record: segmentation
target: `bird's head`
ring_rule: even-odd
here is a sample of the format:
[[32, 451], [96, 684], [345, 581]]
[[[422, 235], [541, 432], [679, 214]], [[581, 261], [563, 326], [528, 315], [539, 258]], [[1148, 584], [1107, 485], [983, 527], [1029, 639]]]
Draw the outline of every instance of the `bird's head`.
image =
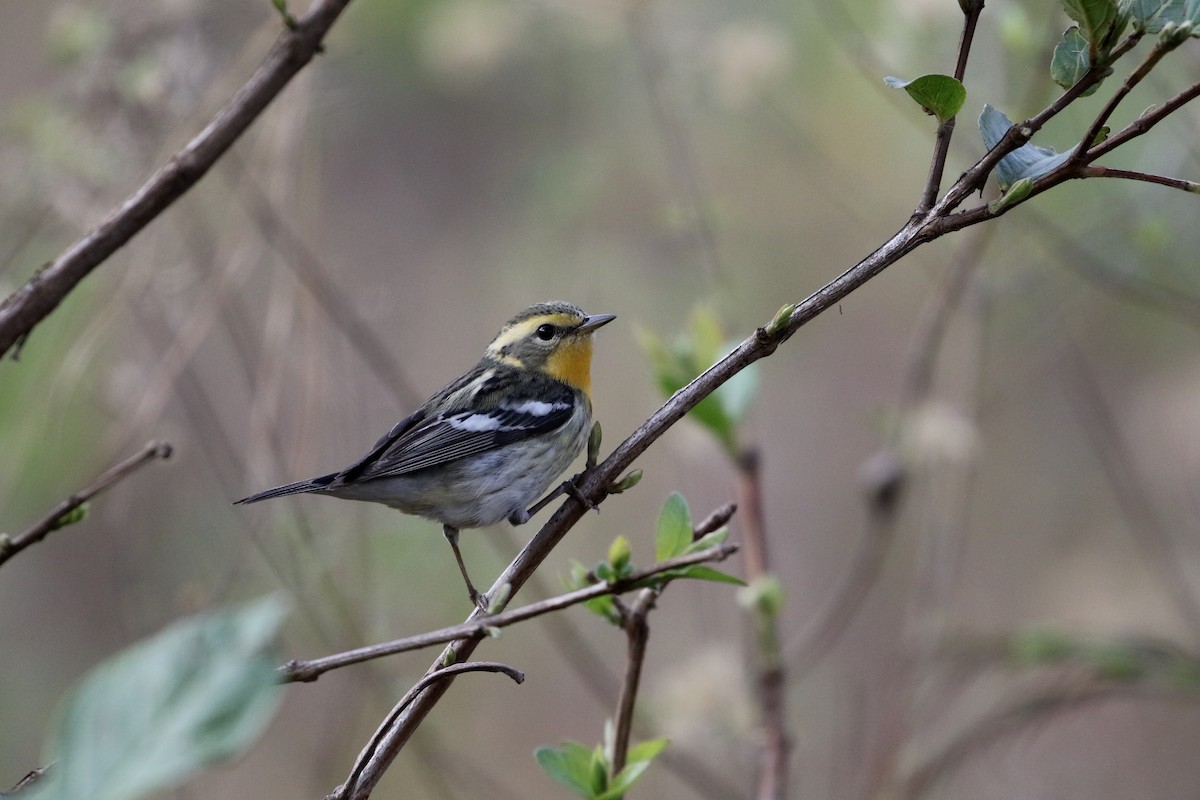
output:
[[592, 335], [595, 330], [614, 319], [615, 315], [608, 314], [588, 315], [570, 303], [556, 301], [533, 305], [523, 310], [506, 323], [488, 347], [486, 357], [518, 368], [539, 370], [590, 395], [590, 364], [592, 352]]

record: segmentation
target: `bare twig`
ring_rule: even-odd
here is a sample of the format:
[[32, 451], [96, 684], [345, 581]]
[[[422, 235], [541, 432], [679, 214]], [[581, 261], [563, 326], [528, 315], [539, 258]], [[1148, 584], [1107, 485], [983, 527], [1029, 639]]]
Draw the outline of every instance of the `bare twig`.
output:
[[627, 636], [627, 655], [626, 670], [619, 693], [615, 721], [615, 732], [610, 766], [611, 776], [616, 776], [626, 764], [633, 722], [633, 716], [649, 634], [648, 615], [654, 607], [658, 592], [653, 589], [643, 589], [637, 595], [633, 603], [623, 610], [621, 617], [621, 627]]
[[1200, 183], [1177, 178], [1136, 171], [1112, 168], [1095, 165], [1090, 165], [1082, 170], [1083, 177], [1094, 178], [1115, 178], [1145, 182], [1194, 193], [1200, 193]]
[[671, 570], [706, 562], [723, 560], [737, 551], [737, 545], [724, 543], [705, 550], [667, 560], [613, 583], [601, 583], [494, 615], [473, 614], [469, 620], [461, 624], [385, 643], [368, 646], [308, 661], [290, 661], [278, 669], [281, 682], [312, 682], [331, 670], [399, 653], [421, 649], [442, 643], [479, 639], [487, 636], [492, 629], [498, 629], [607, 595], [618, 595], [636, 588], [639, 583]]
[[380, 734], [388, 728], [395, 717], [399, 714], [426, 688], [433, 683], [451, 680], [457, 675], [469, 672], [489, 672], [505, 674], [518, 684], [524, 682], [524, 673], [511, 666], [496, 662], [468, 662], [448, 666], [426, 675], [405, 694], [392, 710], [379, 730], [361, 753], [346, 783], [327, 796], [326, 800], [362, 800], [368, 796], [380, 777], [370, 772], [374, 754], [380, 743]]
[[1120, 131], [1112, 135], [1089, 150], [1087, 161], [1090, 163], [1127, 142], [1145, 133], [1183, 106], [1200, 96], [1200, 80], [1161, 104], [1143, 114]]
[[304, 15], [283, 30], [257, 71], [213, 118], [208, 125], [105, 220], [43, 268], [0, 304], [0, 357], [24, 341], [36, 325], [52, 313], [62, 300], [91, 272], [197, 183], [302, 68], [321, 50], [322, 39], [351, 0], [315, 0]]
[[47, 514], [27, 530], [8, 540], [0, 540], [0, 566], [28, 547], [42, 540], [59, 527], [62, 518], [95, 496], [105, 491], [150, 461], [169, 458], [172, 453], [172, 446], [165, 442], [151, 441], [138, 453], [115, 465], [102, 474], [92, 483], [61, 501]]

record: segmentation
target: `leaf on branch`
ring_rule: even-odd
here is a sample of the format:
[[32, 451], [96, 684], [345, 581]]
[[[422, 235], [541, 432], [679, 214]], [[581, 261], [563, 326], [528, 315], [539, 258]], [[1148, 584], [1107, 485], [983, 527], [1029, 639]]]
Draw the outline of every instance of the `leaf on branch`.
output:
[[953, 77], [939, 74], [929, 74], [908, 81], [892, 76], [885, 77], [885, 82], [890, 88], [904, 89], [927, 113], [936, 117], [940, 122], [944, 122], [958, 114], [966, 100], [966, 90], [963, 84]]
[[988, 212], [992, 215], [997, 215], [1009, 208], [1016, 205], [1029, 196], [1032, 189], [1033, 182], [1031, 178], [1026, 177], [1017, 181], [999, 198], [988, 203]]
[[656, 536], [656, 561], [662, 561], [683, 554], [692, 542], [693, 526], [689, 509], [686, 500], [677, 492], [673, 492], [664, 504], [658, 522]]
[[100, 800], [131, 800], [178, 784], [207, 764], [242, 753], [259, 737], [276, 710], [282, 693], [275, 676], [274, 640], [286, 614], [286, 605], [276, 597], [268, 597], [233, 611], [202, 614], [182, 621], [120, 653], [94, 668], [70, 697], [52, 733], [47, 754], [56, 765], [47, 780], [50, 798], [96, 798]]
[[597, 794], [593, 790], [593, 764], [595, 753], [593, 749], [574, 741], [566, 741], [559, 747], [540, 747], [535, 752], [535, 757], [544, 772], [582, 798], [592, 798]]
[[595, 800], [617, 800], [627, 793], [648, 768], [654, 759], [668, 744], [668, 740], [664, 738], [643, 742], [630, 748], [628, 752], [625, 767], [613, 777], [606, 792], [598, 796]]
[[1061, 4], [1070, 18], [1078, 23], [1079, 32], [1088, 44], [1091, 63], [1102, 63], [1123, 32], [1130, 18], [1118, 5], [1117, 0], [1061, 0]]
[[[1072, 155], [1074, 148], [1061, 154], [1052, 149], [1027, 143], [1003, 157], [997, 165], [995, 171], [997, 182], [1002, 191], [1006, 191], [1018, 181], [1024, 178], [1035, 179], [1050, 172], [1068, 160]], [[1012, 126], [1012, 122], [1003, 113], [986, 103], [979, 119], [979, 127], [983, 141], [989, 149], [996, 146]]]
[[[1063, 38], [1054, 48], [1050, 71], [1052, 79], [1059, 85], [1065, 89], [1069, 88], [1079, 81], [1087, 72], [1091, 66], [1090, 46], [1077, 26], [1072, 26], [1063, 34]], [[1097, 82], [1080, 95], [1087, 96], [1095, 92], [1099, 87], [1101, 82]]]
[[1179, 26], [1190, 22], [1192, 27], [1191, 36], [1200, 36], [1200, 2], [1196, 0], [1125, 0], [1121, 10], [1129, 16], [1135, 29], [1151, 33], [1158, 33], [1168, 24]]

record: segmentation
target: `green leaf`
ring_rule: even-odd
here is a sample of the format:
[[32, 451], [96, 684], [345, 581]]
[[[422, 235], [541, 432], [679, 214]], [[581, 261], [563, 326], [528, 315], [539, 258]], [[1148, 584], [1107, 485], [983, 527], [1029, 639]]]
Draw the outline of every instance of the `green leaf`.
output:
[[608, 788], [609, 783], [608, 768], [608, 761], [601, 746], [597, 746], [592, 752], [592, 757], [590, 769], [590, 788], [592, 797], [597, 797], [603, 794]]
[[607, 791], [597, 797], [596, 800], [617, 800], [625, 794], [644, 773], [658, 754], [667, 746], [669, 739], [658, 739], [645, 742], [630, 748], [627, 754], [626, 765], [612, 780]]
[[593, 750], [578, 742], [566, 741], [559, 747], [540, 747], [535, 750], [535, 757], [543, 771], [581, 797], [589, 799], [595, 797], [592, 788], [592, 776]]
[[685, 549], [684, 554], [690, 554], [711, 548], [723, 543], [726, 539], [729, 531], [727, 525], [715, 531], [709, 533], [699, 539], [694, 541]]
[[1128, 17], [1118, 7], [1117, 0], [1059, 0], [1070, 18], [1078, 23], [1080, 33], [1088, 44], [1092, 63], [1100, 62], [1116, 42], [1128, 21]]
[[1160, 32], [1165, 25], [1172, 24], [1178, 26], [1191, 22], [1193, 29], [1192, 36], [1200, 36], [1200, 0], [1127, 0], [1122, 5], [1121, 10], [1130, 17], [1135, 28], [1152, 34]]
[[[1006, 190], [1017, 181], [1026, 177], [1034, 179], [1050, 172], [1068, 160], [1073, 153], [1073, 149], [1061, 154], [1050, 148], [1045, 148], [1027, 143], [1000, 159], [995, 171], [997, 182], [1002, 190]], [[979, 119], [979, 127], [983, 141], [989, 149], [995, 146], [1004, 136], [1012, 124], [1005, 114], [986, 103]]]
[[[1064, 89], [1071, 87], [1081, 79], [1091, 66], [1089, 45], [1077, 26], [1073, 26], [1063, 33], [1063, 38], [1054, 49], [1051, 66], [1051, 78]], [[1087, 96], [1095, 92], [1100, 86], [1097, 82], [1080, 96]]]
[[953, 77], [939, 74], [929, 74], [907, 81], [891, 76], [885, 77], [885, 83], [892, 88], [902, 88], [927, 112], [943, 122], [957, 115], [965, 102], [966, 90], [962, 83]]
[[1025, 177], [1018, 180], [1000, 197], [988, 203], [988, 212], [992, 215], [996, 215], [1017, 204], [1029, 196], [1033, 185], [1032, 178]]
[[277, 708], [283, 690], [276, 682], [273, 642], [286, 614], [286, 605], [276, 597], [268, 597], [233, 611], [203, 614], [175, 623], [157, 635], [136, 644], [92, 669], [67, 701], [48, 742], [48, 761], [56, 762], [48, 781], [51, 792], [45, 797], [123, 800], [140, 797], [177, 785], [204, 766], [242, 753], [258, 738]]
[[[638, 332], [639, 342], [653, 368], [656, 382], [664, 396], [671, 396], [731, 351], [738, 344], [725, 341], [717, 316], [709, 309], [700, 305], [690, 315], [687, 332], [672, 347], [668, 347], [653, 333], [643, 330]], [[757, 385], [757, 368], [752, 366], [742, 371], [695, 406], [689, 415], [712, 433], [729, 454], [736, 453], [736, 425], [743, 417], [756, 393]]]
[[620, 614], [617, 612], [614, 599], [611, 595], [605, 595], [585, 601], [584, 606], [591, 612], [602, 617], [615, 626], [619, 626], [621, 621]]
[[673, 492], [664, 504], [658, 522], [656, 536], [656, 561], [662, 561], [682, 554], [691, 543], [693, 526], [686, 500], [677, 492]]
[[744, 580], [704, 565], [695, 565], [679, 570], [679, 577], [743, 586], [747, 586]]

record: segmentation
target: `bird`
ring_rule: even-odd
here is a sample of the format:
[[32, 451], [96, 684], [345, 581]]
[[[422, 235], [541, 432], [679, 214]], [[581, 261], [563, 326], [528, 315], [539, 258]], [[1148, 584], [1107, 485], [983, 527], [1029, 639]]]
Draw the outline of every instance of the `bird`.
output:
[[592, 430], [591, 369], [594, 332], [616, 318], [611, 314], [586, 314], [572, 303], [553, 301], [530, 305], [504, 324], [476, 365], [436, 393], [382, 437], [364, 456], [340, 471], [268, 489], [235, 502], [242, 505], [297, 494], [311, 494], [378, 503], [440, 523], [453, 552], [472, 603], [487, 613], [487, 599], [472, 583], [459, 548], [459, 530], [491, 526], [507, 519], [513, 526], [522, 524], [563, 491], [581, 497], [571, 479], [534, 504], [582, 452]]

